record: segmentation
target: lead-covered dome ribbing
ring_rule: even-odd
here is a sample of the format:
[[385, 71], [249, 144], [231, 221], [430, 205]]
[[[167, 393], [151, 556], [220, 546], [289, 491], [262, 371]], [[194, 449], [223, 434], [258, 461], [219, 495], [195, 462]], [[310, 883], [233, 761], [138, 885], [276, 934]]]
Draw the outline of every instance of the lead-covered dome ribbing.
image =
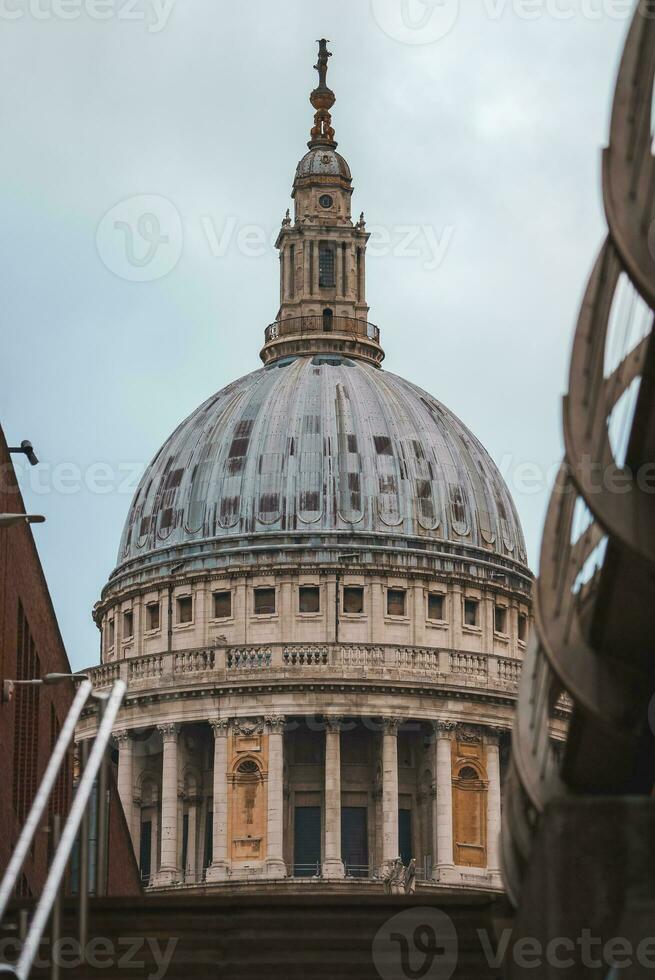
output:
[[157, 551], [204, 541], [225, 548], [237, 537], [291, 534], [301, 543], [326, 532], [336, 535], [368, 534], [437, 540], [484, 551], [525, 565], [525, 542], [511, 496], [495, 464], [475, 436], [437, 400], [410, 382], [360, 361], [328, 355], [282, 360], [232, 383], [207, 400], [179, 426], [158, 452], [137, 490], [122, 537], [118, 558], [119, 565]]

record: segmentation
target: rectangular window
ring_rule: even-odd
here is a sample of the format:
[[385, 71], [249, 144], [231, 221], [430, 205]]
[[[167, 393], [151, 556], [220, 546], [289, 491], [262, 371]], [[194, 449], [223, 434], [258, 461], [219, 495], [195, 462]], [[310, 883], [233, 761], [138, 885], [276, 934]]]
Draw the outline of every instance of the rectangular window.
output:
[[387, 614], [391, 616], [406, 616], [406, 594], [405, 590], [395, 589], [389, 589], [387, 592]]
[[213, 593], [213, 615], [215, 619], [230, 618], [232, 614], [232, 595], [230, 591], [221, 591]]
[[353, 878], [367, 878], [369, 873], [368, 832], [368, 815], [366, 807], [353, 807], [343, 806], [341, 810], [341, 832], [342, 856], [348, 877]]
[[464, 604], [464, 624], [467, 626], [478, 626], [479, 604], [477, 600], [469, 599], [465, 599]]
[[274, 588], [257, 588], [254, 592], [254, 611], [255, 615], [270, 615], [275, 614], [276, 608], [276, 594]]
[[177, 623], [181, 624], [190, 623], [193, 621], [193, 598], [190, 596], [182, 596], [177, 599]]
[[507, 633], [507, 608], [502, 606], [495, 606], [494, 615], [494, 629], [496, 633], [505, 634]]
[[108, 647], [111, 648], [114, 646], [115, 638], [115, 626], [114, 619], [112, 618], [108, 620], [107, 633], [107, 639]]
[[308, 806], [300, 807], [296, 806], [294, 812], [294, 877], [315, 877], [320, 873], [321, 855], [321, 806]]
[[444, 621], [444, 595], [439, 593], [428, 593], [428, 619], [438, 621]]
[[528, 622], [527, 615], [521, 612], [518, 617], [518, 638], [520, 642], [526, 642], [527, 638], [528, 630]]
[[348, 586], [343, 588], [343, 605], [344, 613], [351, 614], [362, 614], [364, 610], [364, 591], [362, 587], [358, 587]]
[[124, 612], [123, 619], [123, 639], [131, 638], [134, 633], [134, 615], [132, 610]]
[[151, 631], [158, 630], [160, 627], [160, 607], [159, 603], [151, 603], [146, 605], [146, 630]]
[[140, 865], [141, 880], [144, 884], [148, 884], [150, 880], [151, 870], [152, 829], [152, 820], [144, 820], [141, 824], [139, 865]]
[[292, 300], [294, 298], [295, 290], [295, 245], [291, 244], [290, 249], [289, 276], [289, 295]]
[[320, 594], [319, 587], [315, 586], [304, 586], [299, 588], [299, 611], [302, 613], [318, 613], [320, 610]]
[[319, 287], [335, 287], [335, 250], [334, 245], [327, 243], [320, 243], [319, 248]]

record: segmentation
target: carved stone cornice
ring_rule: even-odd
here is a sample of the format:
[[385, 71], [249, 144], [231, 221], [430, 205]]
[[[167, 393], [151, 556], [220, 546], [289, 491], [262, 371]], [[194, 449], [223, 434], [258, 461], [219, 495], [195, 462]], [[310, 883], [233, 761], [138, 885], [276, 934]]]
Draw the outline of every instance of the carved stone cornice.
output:
[[434, 722], [434, 733], [437, 739], [446, 739], [450, 740], [454, 738], [455, 732], [457, 728], [457, 723], [449, 721], [438, 720]]
[[326, 732], [335, 733], [340, 733], [342, 729], [345, 720], [343, 715], [333, 715], [331, 716], [327, 716], [325, 720]]
[[161, 736], [164, 743], [169, 742], [177, 741], [178, 735], [181, 727], [179, 723], [166, 723], [157, 725], [157, 729]]
[[228, 733], [230, 725], [230, 719], [226, 718], [219, 719], [210, 719], [209, 723], [213, 731], [214, 738], [226, 737]]
[[131, 733], [128, 729], [124, 729], [113, 732], [113, 739], [117, 742], [119, 750], [120, 751], [127, 747], [128, 744], [131, 739]]

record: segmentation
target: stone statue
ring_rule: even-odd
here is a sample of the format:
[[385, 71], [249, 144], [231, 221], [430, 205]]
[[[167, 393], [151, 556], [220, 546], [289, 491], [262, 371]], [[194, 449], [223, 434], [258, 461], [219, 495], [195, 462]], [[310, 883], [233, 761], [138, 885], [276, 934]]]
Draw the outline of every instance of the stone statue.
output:
[[406, 895], [415, 894], [416, 890], [416, 862], [415, 858], [412, 858], [405, 872], [404, 890]]
[[384, 884], [385, 893], [391, 895], [407, 894], [408, 895], [415, 894], [416, 890], [416, 860], [412, 857], [406, 869], [401, 858], [398, 857], [392, 861], [389, 861], [382, 875], [382, 879]]

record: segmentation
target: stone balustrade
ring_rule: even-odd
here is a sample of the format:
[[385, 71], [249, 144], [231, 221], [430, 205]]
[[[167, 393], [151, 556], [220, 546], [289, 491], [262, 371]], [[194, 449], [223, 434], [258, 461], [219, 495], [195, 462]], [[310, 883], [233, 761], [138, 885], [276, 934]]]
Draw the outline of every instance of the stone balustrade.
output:
[[286, 643], [219, 647], [126, 659], [88, 669], [96, 688], [105, 688], [118, 678], [124, 679], [130, 688], [146, 688], [154, 682], [175, 685], [198, 682], [199, 678], [225, 683], [246, 677], [256, 678], [264, 674], [269, 680], [315, 675], [323, 679], [361, 679], [369, 681], [422, 681], [449, 687], [473, 687], [516, 694], [521, 667], [521, 660], [456, 650], [394, 645], [343, 644], [290, 644]]

